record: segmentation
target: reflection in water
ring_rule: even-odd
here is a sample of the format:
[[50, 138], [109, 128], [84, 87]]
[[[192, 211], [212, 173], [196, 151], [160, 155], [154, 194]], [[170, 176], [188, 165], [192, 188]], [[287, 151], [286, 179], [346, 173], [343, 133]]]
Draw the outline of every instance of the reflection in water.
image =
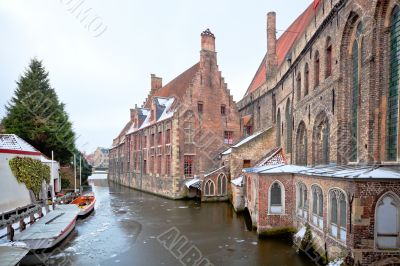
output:
[[[256, 233], [248, 230], [243, 215], [236, 215], [229, 203], [201, 203], [197, 201], [174, 201], [140, 192], [111, 183], [107, 186], [106, 180], [93, 182], [93, 190], [97, 198], [95, 212], [84, 219], [78, 220], [74, 232], [57, 248], [50, 253], [40, 254], [41, 259], [45, 264], [83, 265], [180, 265], [179, 261], [157, 239], [156, 237], [174, 227], [179, 231], [179, 235], [188, 238], [188, 245], [197, 247], [204, 257], [208, 258], [214, 265], [313, 265], [309, 261], [297, 255], [291, 247], [287, 239], [262, 240], [257, 238]], [[23, 263], [29, 263], [29, 259]]]

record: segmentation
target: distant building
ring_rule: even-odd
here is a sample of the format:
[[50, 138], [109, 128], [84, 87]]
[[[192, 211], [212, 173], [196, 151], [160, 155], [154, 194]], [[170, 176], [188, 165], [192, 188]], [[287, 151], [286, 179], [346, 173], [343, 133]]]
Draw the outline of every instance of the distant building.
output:
[[[162, 87], [162, 79], [151, 74], [151, 89], [148, 97], [142, 107], [136, 107], [130, 110], [130, 120], [125, 126], [118, 137], [114, 139], [110, 154], [109, 179], [128, 186], [173, 198], [181, 198], [190, 194], [185, 182], [190, 182], [194, 179], [202, 179], [206, 173], [219, 166], [219, 153], [229, 145], [240, 139], [239, 116], [235, 103], [217, 65], [217, 54], [215, 50], [215, 37], [208, 29], [201, 34], [201, 42], [200, 61], [174, 79], [166, 85]], [[197, 183], [198, 188], [203, 191], [205, 184]], [[227, 199], [227, 188], [223, 190]], [[223, 182], [227, 186], [228, 180]]]
[[[24, 184], [20, 184], [12, 173], [11, 169], [9, 165], [9, 160], [16, 157], [29, 157], [38, 160], [51, 167], [51, 160], [45, 157], [43, 154], [28, 143], [16, 135], [12, 134], [0, 134], [0, 167], [1, 171], [0, 186], [0, 213], [33, 203], [33, 200], [28, 190]], [[50, 191], [53, 197], [56, 193], [60, 191], [59, 163], [53, 160], [53, 169], [51, 179], [49, 186]]]
[[106, 148], [98, 147], [94, 152], [86, 156], [86, 159], [90, 165], [94, 168], [108, 169], [109, 165], [109, 150]]

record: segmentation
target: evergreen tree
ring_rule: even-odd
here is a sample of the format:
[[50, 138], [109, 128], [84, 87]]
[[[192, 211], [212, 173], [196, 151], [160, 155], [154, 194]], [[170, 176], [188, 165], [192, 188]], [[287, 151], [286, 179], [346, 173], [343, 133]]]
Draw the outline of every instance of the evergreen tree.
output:
[[62, 164], [70, 164], [72, 155], [77, 152], [75, 145], [75, 134], [72, 129], [72, 125], [66, 112], [64, 104], [59, 101], [55, 91], [50, 85], [48, 74], [40, 61], [35, 58], [30, 61], [29, 66], [17, 82], [17, 87], [14, 95], [6, 106], [7, 115], [2, 122], [5, 132], [11, 134], [16, 134], [28, 142], [47, 156], [51, 158], [51, 151], [54, 150], [55, 159]]

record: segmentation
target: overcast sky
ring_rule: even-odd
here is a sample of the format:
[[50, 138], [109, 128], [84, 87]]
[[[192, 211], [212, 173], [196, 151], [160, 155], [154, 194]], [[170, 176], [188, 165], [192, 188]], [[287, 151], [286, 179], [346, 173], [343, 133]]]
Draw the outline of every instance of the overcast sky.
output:
[[277, 12], [277, 25], [279, 36], [312, 1], [310, 0], [254, 1], [232, 0], [122, 0], [117, 1], [105, 0], [0, 0], [0, 30], [2, 38], [0, 45], [0, 118], [5, 115], [4, 106], [12, 96], [16, 86], [15, 82], [24, 71], [32, 57], [42, 60], [50, 75], [51, 85], [56, 91], [60, 100], [66, 104], [66, 108], [78, 137], [77, 142], [78, 148], [87, 152], [93, 151], [97, 146], [110, 147], [113, 138], [117, 135], [129, 118], [129, 108], [142, 103], [149, 92], [151, 73], [161, 76], [165, 84], [191, 66], [199, 61], [200, 33], [208, 27], [215, 34], [219, 67], [236, 101], [240, 100], [250, 83], [266, 51], [266, 13], [273, 10]]

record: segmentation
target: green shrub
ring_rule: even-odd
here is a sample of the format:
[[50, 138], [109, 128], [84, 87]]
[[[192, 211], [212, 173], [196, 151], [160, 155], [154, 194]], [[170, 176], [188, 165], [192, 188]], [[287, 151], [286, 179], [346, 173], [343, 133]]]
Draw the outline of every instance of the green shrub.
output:
[[50, 167], [42, 163], [41, 161], [27, 157], [15, 157], [9, 161], [9, 165], [13, 174], [16, 178], [19, 183], [24, 183], [28, 189], [32, 190], [38, 200], [38, 198], [41, 190], [42, 182], [50, 183]]

